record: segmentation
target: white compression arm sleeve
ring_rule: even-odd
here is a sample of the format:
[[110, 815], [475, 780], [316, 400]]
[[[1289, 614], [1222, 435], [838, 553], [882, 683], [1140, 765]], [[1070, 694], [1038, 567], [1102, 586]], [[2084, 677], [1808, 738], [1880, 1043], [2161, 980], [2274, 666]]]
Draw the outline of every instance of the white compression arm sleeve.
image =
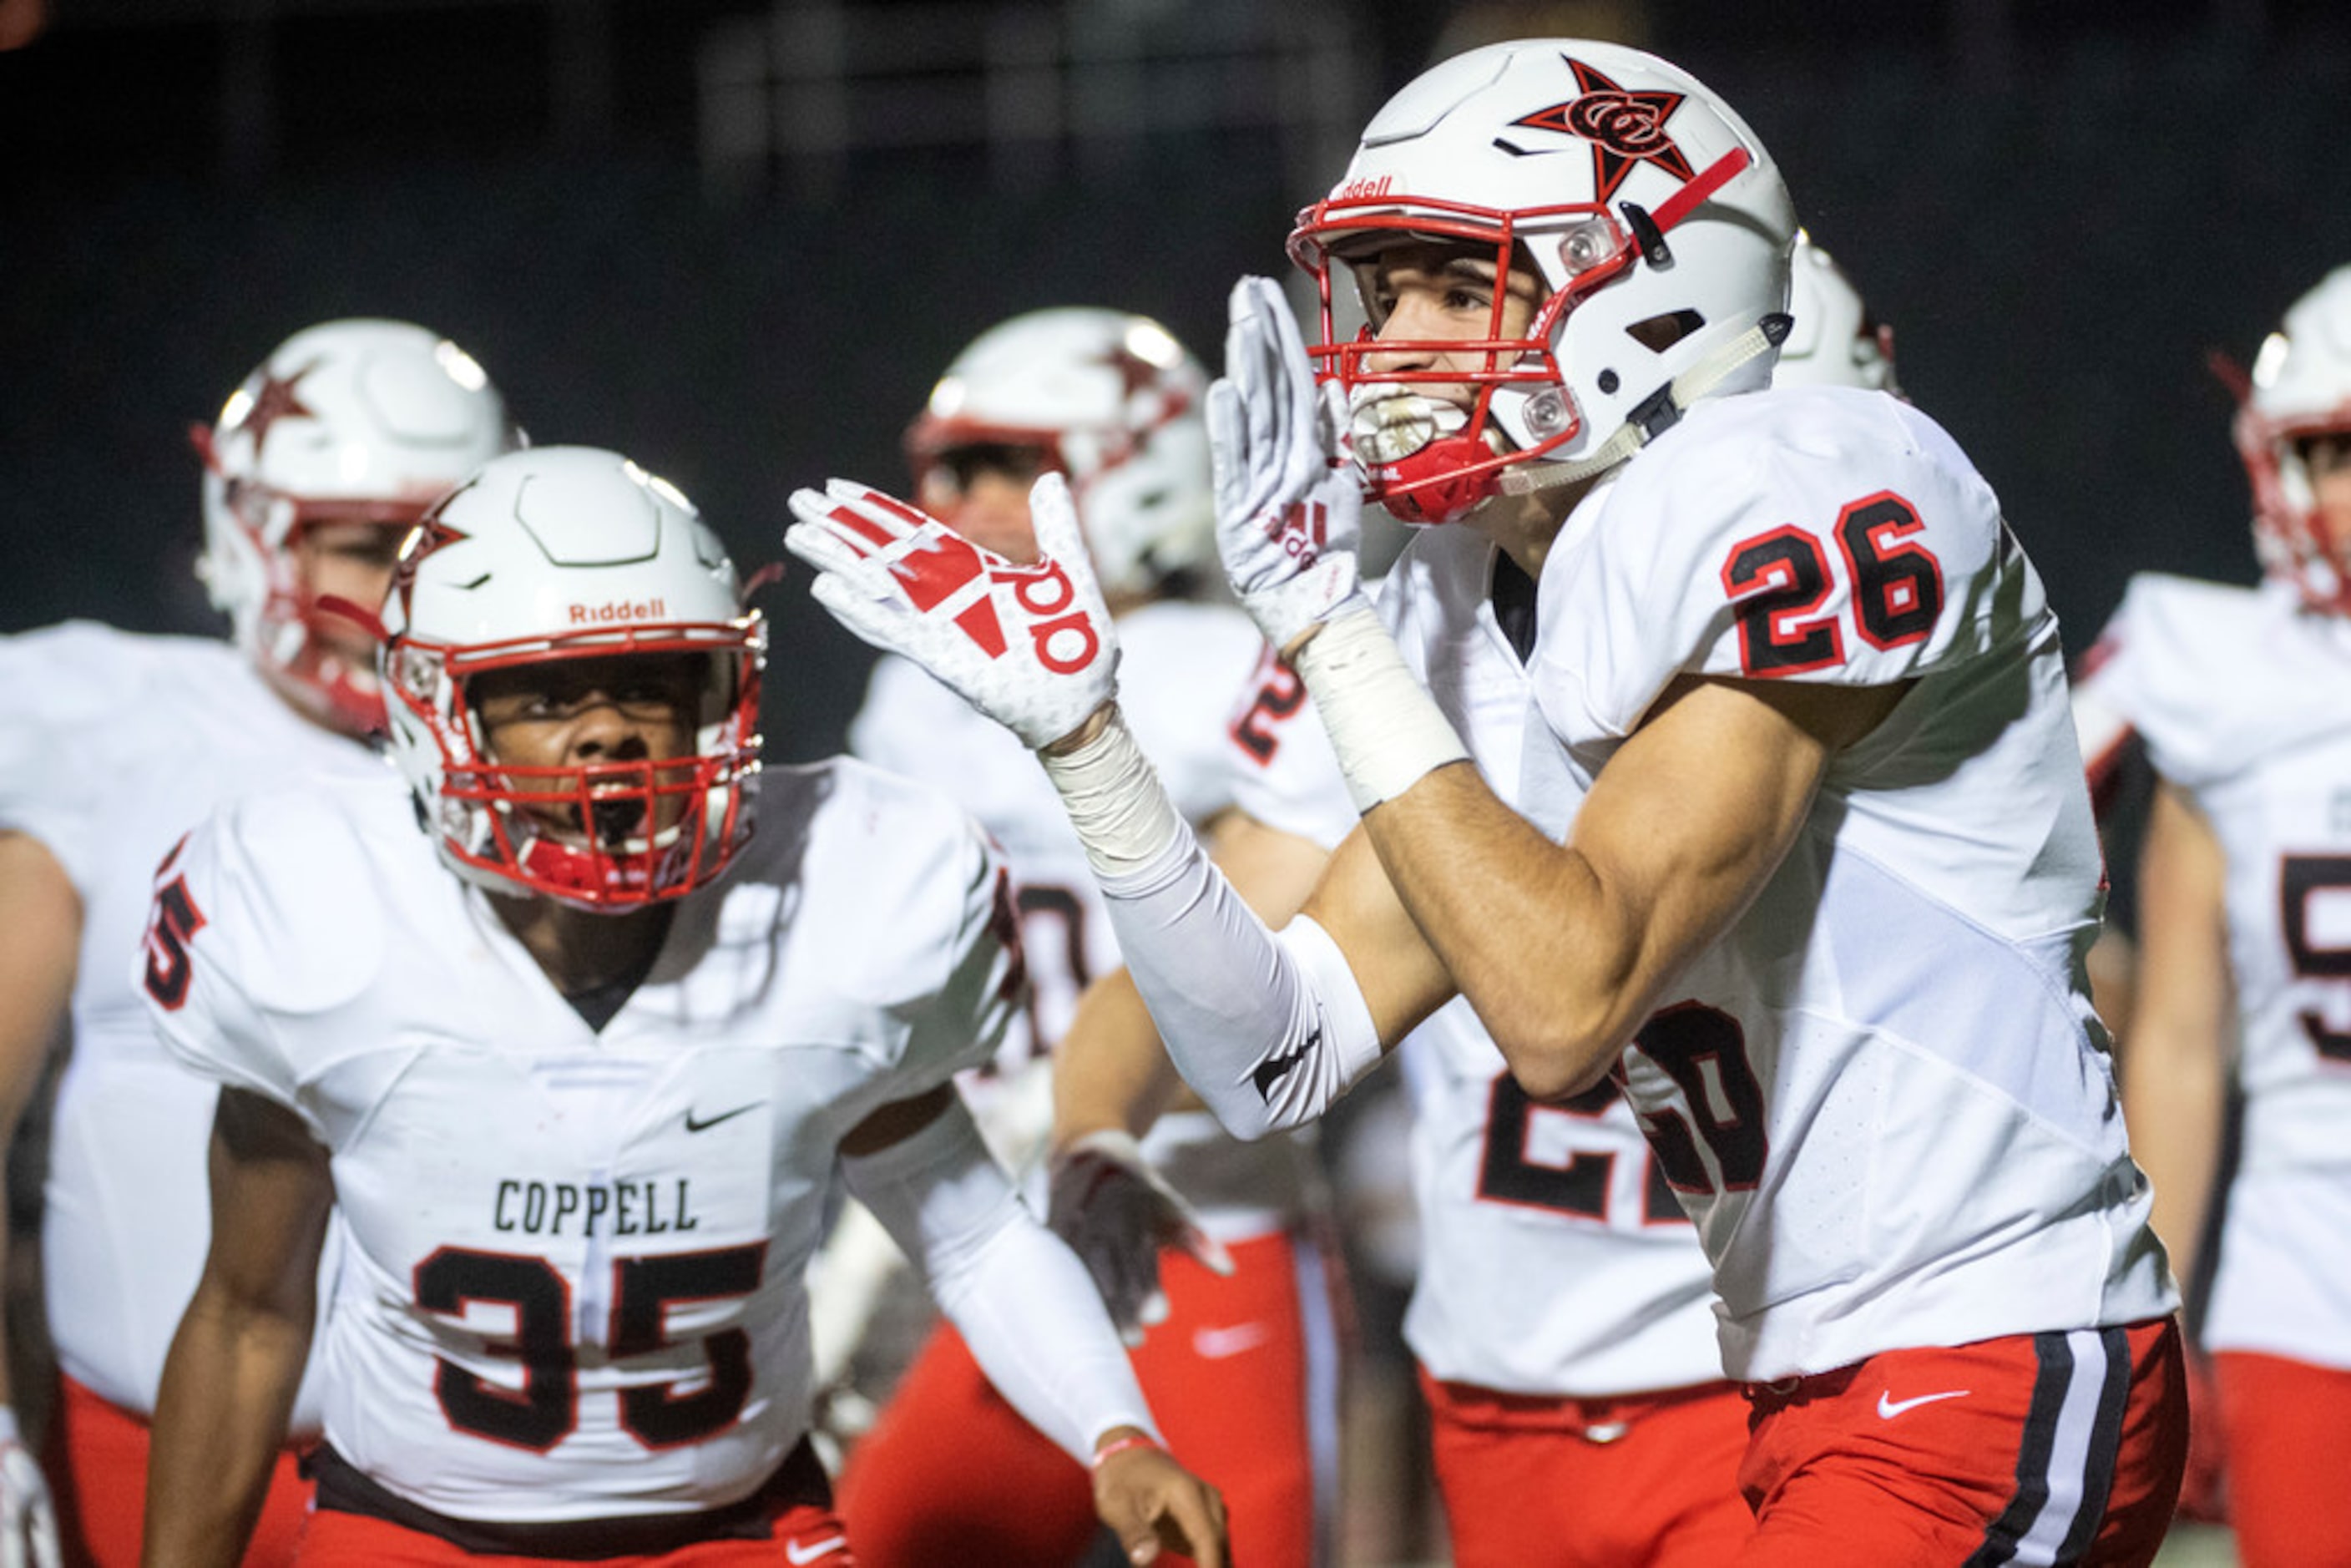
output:
[[843, 1157], [842, 1168], [852, 1194], [871, 1209], [923, 1271], [936, 1301], [964, 1337], [983, 1372], [1024, 1418], [1082, 1464], [1090, 1460], [1102, 1433], [1128, 1425], [1158, 1435], [1123, 1348], [1082, 1262], [1033, 1217], [989, 1155], [959, 1100], [917, 1133], [872, 1154]]
[[1116, 716], [1099, 736], [1067, 757], [1043, 758], [1089, 851], [1125, 961], [1181, 1074], [1230, 1133], [1248, 1139], [1313, 1120], [1381, 1059], [1381, 1043], [1362, 993], [1335, 942], [1314, 921], [1300, 915], [1280, 934], [1270, 932], [1231, 887], [1166, 801], [1164, 789]]

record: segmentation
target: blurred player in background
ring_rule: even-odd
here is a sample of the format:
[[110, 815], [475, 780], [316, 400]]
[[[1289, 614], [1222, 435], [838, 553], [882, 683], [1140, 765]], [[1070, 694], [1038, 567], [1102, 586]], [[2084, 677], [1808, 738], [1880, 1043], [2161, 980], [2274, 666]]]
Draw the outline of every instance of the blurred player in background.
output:
[[[2295, 303], [2257, 359], [2235, 423], [2236, 441], [2251, 476], [2263, 583], [2250, 589], [2150, 574], [2137, 577], [2085, 665], [2075, 706], [2094, 776], [2115, 768], [2136, 735], [2159, 779], [2139, 858], [2137, 1000], [2122, 1044], [2124, 1096], [2134, 1150], [2155, 1183], [2155, 1222], [2184, 1279], [2210, 1278], [2199, 1329], [2218, 1391], [2218, 1412], [2199, 1411], [2199, 1434], [2217, 1423], [2239, 1552], [2247, 1568], [2351, 1563], [2351, 267], [2341, 267]], [[2217, 1190], [2231, 1080], [2244, 1096], [2239, 1158], [2224, 1194]]]
[[[1397, 1051], [1412, 1115], [1409, 1158], [1421, 1252], [1405, 1327], [1431, 1415], [1434, 1456], [1455, 1568], [1515, 1568], [1529, 1563], [1708, 1568], [1732, 1561], [1754, 1523], [1736, 1481], [1747, 1438], [1748, 1401], [1720, 1373], [1710, 1267], [1631, 1108], [1612, 1081], [1565, 1101], [1536, 1103], [1520, 1089], [1465, 999], [1456, 998], [1412, 1033]], [[1217, 863], [1259, 913], [1295, 910], [1357, 818], [1342, 773], [1296, 674], [1269, 654], [1228, 729], [1236, 810], [1219, 827]], [[1137, 1130], [1174, 1071], [1123, 971], [1092, 991], [1058, 1061], [1056, 1140], [1062, 1147], [1109, 1128]], [[1845, 385], [1896, 392], [1891, 337], [1827, 253], [1800, 237], [1792, 258], [1791, 335], [1774, 369], [1774, 385]]]
[[[979, 335], [950, 365], [906, 438], [920, 503], [970, 541], [1017, 563], [1039, 557], [1029, 493], [1040, 473], [1066, 476], [1086, 551], [1115, 616], [1136, 728], [1191, 821], [1210, 825], [1229, 809], [1231, 779], [1220, 756], [1226, 706], [1264, 646], [1252, 622], [1231, 605], [1192, 602], [1198, 570], [1215, 567], [1202, 369], [1162, 326], [1144, 317], [1102, 308], [1063, 307], [1017, 316]], [[1111, 1128], [1063, 1150], [1050, 1179], [1050, 1222], [1093, 1269], [1173, 1448], [1224, 1493], [1242, 1567], [1322, 1562], [1335, 1439], [1336, 1350], [1311, 1153], [1290, 1138], [1238, 1145], [1194, 1103], [1164, 1118], [1143, 1143]], [[1107, 915], [1056, 795], [1019, 741], [909, 660], [884, 657], [849, 737], [858, 757], [953, 790], [1001, 845], [1013, 877], [1032, 990], [1030, 1006], [988, 1065], [964, 1081], [994, 1145], [1017, 1168], [1034, 1167], [1050, 1125], [1051, 1053], [1086, 983], [1119, 961]], [[876, 1428], [855, 1447], [843, 1479], [842, 1510], [868, 1568], [921, 1568], [942, 1562], [1040, 1565], [1076, 1562], [1095, 1532], [1082, 1473], [987, 1386], [957, 1334], [943, 1324], [914, 1360]], [[1117, 1241], [1140, 1212], [1157, 1221], [1139, 1260]]]
[[[908, 650], [1040, 749], [1108, 895], [1123, 951], [1186, 1079], [1235, 1131], [1278, 1129], [1315, 1117], [1437, 1006], [1467, 994], [1528, 1095], [1555, 1101], [1618, 1081], [1713, 1263], [1723, 1364], [1755, 1404], [1740, 1482], [1758, 1523], [1738, 1563], [2149, 1562], [2169, 1523], [2186, 1437], [2176, 1292], [2151, 1230], [2081, 963], [2097, 925], [2100, 865], [2053, 614], [1990, 489], [1943, 431], [1898, 399], [1833, 386], [1756, 395], [1786, 334], [1791, 203], [1769, 154], [1728, 105], [1677, 67], [1620, 47], [1562, 38], [1476, 50], [1428, 71], [1380, 110], [1340, 184], [1301, 220], [1290, 248], [1332, 299], [1354, 283], [1367, 330], [1327, 319], [1320, 385], [1279, 288], [1259, 277], [1235, 288], [1225, 379], [1211, 392], [1221, 552], [1238, 597], [1311, 692], [1362, 816], [1298, 918], [1273, 934], [1231, 895], [1121, 724], [1106, 624], [1071, 559], [1078, 624], [989, 595], [1019, 626], [993, 654], [956, 624], [972, 601], [918, 602], [890, 566], [935, 544], [939, 525], [876, 507], [844, 523], [841, 495], [797, 494], [789, 548], [822, 570], [815, 596], [863, 636]], [[1355, 516], [1365, 494], [1424, 524], [1372, 607], [1356, 586]]]
[[[1223, 1562], [1217, 1499], [1161, 1451], [1121, 1346], [1081, 1265], [1029, 1215], [982, 1145], [950, 1079], [987, 1054], [1021, 994], [1018, 940], [1003, 872], [971, 821], [938, 794], [844, 759], [759, 773], [756, 723], [766, 635], [718, 539], [674, 487], [609, 451], [549, 447], [494, 459], [412, 533], [384, 614], [383, 674], [395, 773], [246, 798], [208, 820], [157, 873], [144, 999], [173, 1053], [223, 1085], [211, 1147], [214, 1226], [203, 1276], [172, 1344], [158, 1414], [147, 1561], [155, 1566], [234, 1563], [322, 1317], [324, 1432], [302, 1562], [354, 1565], [542, 1559], [695, 1564], [855, 1562], [807, 1435], [811, 1401], [803, 1275], [836, 1180], [881, 1216], [1009, 1396], [1091, 1469], [1094, 1504], [1138, 1563], [1174, 1545]], [[330, 1205], [350, 1236], [326, 1312], [315, 1290]]]
[[[61, 1375], [47, 1447], [74, 1556], [110, 1567], [137, 1562], [150, 1421], [168, 1340], [201, 1268], [208, 1223], [202, 1174], [216, 1092], [163, 1054], [126, 969], [144, 920], [154, 866], [214, 804], [266, 783], [384, 770], [362, 740], [383, 724], [370, 632], [324, 606], [332, 598], [369, 606], [381, 600], [400, 540], [433, 501], [516, 439], [500, 396], [476, 361], [439, 335], [408, 323], [352, 319], [307, 328], [279, 345], [230, 397], [215, 423], [193, 433], [204, 466], [203, 580], [233, 625], [233, 642], [132, 634], [78, 621], [0, 641], [0, 1094], [13, 1127], [52, 1041], [68, 1031], [69, 1053], [52, 1115], [42, 1244], [48, 1333]], [[286, 1562], [308, 1493], [284, 1455], [252, 1563]], [[13, 1449], [0, 1449], [0, 1491], [17, 1511], [38, 1480]], [[318, 1404], [307, 1390], [292, 1421], [298, 1437], [317, 1430]]]
[[1904, 396], [1896, 373], [1893, 328], [1875, 316], [1852, 279], [1833, 256], [1800, 229], [1790, 254], [1790, 327], [1771, 371], [1773, 388], [1848, 386]]

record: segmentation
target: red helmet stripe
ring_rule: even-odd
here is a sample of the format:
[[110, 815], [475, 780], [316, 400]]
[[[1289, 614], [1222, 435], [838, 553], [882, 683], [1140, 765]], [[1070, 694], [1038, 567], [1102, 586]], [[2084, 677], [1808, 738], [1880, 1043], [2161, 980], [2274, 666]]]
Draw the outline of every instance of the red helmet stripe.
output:
[[1696, 208], [1750, 165], [1752, 160], [1744, 148], [1734, 148], [1679, 188], [1673, 196], [1658, 205], [1651, 214], [1661, 232], [1669, 232]]

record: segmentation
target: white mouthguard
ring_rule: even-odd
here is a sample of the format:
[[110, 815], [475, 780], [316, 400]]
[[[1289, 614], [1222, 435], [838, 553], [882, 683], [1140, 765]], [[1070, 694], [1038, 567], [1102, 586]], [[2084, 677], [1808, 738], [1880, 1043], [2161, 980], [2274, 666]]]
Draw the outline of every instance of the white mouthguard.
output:
[[1390, 464], [1414, 455], [1441, 436], [1458, 434], [1468, 424], [1468, 412], [1450, 402], [1409, 392], [1384, 392], [1364, 397], [1351, 410], [1349, 440], [1360, 461], [1368, 466]]

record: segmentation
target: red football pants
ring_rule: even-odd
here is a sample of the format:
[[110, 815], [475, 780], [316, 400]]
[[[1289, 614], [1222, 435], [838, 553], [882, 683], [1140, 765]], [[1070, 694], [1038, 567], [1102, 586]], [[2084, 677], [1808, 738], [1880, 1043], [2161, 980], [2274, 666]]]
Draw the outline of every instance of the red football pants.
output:
[[2010, 1336], [1962, 1346], [1890, 1352], [1827, 1374], [1750, 1388], [1756, 1412], [1740, 1483], [1759, 1519], [1756, 1534], [1736, 1562], [1742, 1568], [1880, 1568], [1886, 1563], [2146, 1565], [2168, 1530], [2187, 1452], [2186, 1369], [2176, 1322], [2168, 1318], [2127, 1327]]
[[[298, 1555], [300, 1568], [546, 1568], [547, 1557], [470, 1552], [433, 1534], [370, 1516], [327, 1510], [314, 1513]], [[857, 1568], [843, 1525], [831, 1511], [814, 1505], [800, 1505], [776, 1516], [774, 1538], [764, 1541], [719, 1541], [696, 1543], [664, 1552], [597, 1558], [598, 1568]]]
[[[1230, 1245], [1236, 1272], [1221, 1279], [1181, 1253], [1163, 1252], [1160, 1266], [1171, 1312], [1133, 1354], [1134, 1370], [1175, 1458], [1221, 1490], [1227, 1507], [1235, 1568], [1301, 1568], [1317, 1561], [1307, 1323], [1326, 1314], [1302, 1305], [1294, 1243], [1279, 1234]], [[1098, 1530], [1088, 1472], [1028, 1424], [987, 1383], [958, 1334], [942, 1323], [905, 1375], [876, 1425], [852, 1450], [840, 1486], [840, 1509], [864, 1568], [1051, 1568], [1076, 1561]]]
[[2254, 1353], [2221, 1351], [2211, 1355], [2225, 1452], [2228, 1510], [2242, 1568], [2337, 1568], [2351, 1562], [2351, 1372]]
[[[68, 1563], [85, 1568], [137, 1568], [141, 1553], [151, 1435], [148, 1422], [60, 1373], [58, 1397], [45, 1447]], [[297, 1474], [297, 1455], [289, 1448], [279, 1455], [258, 1524], [242, 1561], [245, 1568], [283, 1568], [291, 1563], [313, 1489]]]
[[1736, 1384], [1719, 1383], [1654, 1394], [1589, 1399], [1536, 1397], [1438, 1381], [1422, 1372], [1421, 1384], [1432, 1418], [1432, 1448], [1456, 1568], [1719, 1568], [1755, 1531], [1755, 1519], [1739, 1490], [1738, 1471], [1748, 1443], [1749, 1405]]

